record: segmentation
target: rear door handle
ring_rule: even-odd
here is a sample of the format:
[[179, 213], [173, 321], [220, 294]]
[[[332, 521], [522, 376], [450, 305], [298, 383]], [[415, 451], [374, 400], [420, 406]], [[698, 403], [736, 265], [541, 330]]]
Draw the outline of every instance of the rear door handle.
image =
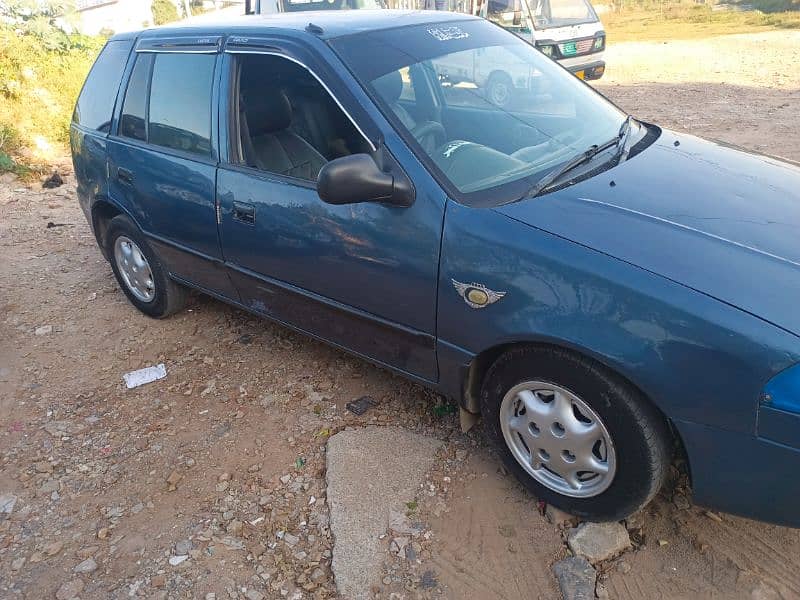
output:
[[251, 204], [238, 202], [233, 202], [233, 218], [243, 223], [251, 225], [255, 223], [255, 206]]
[[130, 170], [120, 167], [117, 170], [117, 176], [120, 181], [127, 184], [133, 184], [134, 177], [132, 172]]

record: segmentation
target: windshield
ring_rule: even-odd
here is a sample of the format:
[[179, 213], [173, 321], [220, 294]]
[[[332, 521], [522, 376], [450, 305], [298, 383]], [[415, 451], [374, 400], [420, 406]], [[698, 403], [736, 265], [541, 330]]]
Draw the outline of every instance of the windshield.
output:
[[597, 17], [590, 3], [586, 0], [530, 0], [530, 5], [535, 27], [541, 29], [567, 26], [596, 21]]
[[385, 8], [381, 0], [283, 0], [283, 5], [286, 12], [329, 10], [373, 9], [378, 9]]
[[464, 20], [441, 24], [409, 27], [358, 34], [333, 40], [332, 45], [371, 94], [403, 138], [465, 202], [494, 203], [519, 199], [546, 174], [596, 145], [603, 144], [618, 134], [626, 116], [593, 90], [518, 37], [483, 20]]

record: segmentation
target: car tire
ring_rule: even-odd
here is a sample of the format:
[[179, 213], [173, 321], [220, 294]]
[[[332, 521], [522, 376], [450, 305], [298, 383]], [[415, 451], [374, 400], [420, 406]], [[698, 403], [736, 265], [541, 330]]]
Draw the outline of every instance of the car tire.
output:
[[166, 270], [140, 230], [129, 218], [119, 214], [110, 221], [105, 237], [107, 254], [114, 274], [122, 290], [133, 305], [144, 314], [154, 318], [164, 318], [180, 310], [185, 302], [186, 290], [170, 278]]
[[495, 72], [489, 77], [486, 88], [486, 95], [489, 102], [494, 105], [503, 108], [507, 107], [512, 102], [514, 85], [510, 76], [504, 72]]
[[[671, 459], [672, 437], [664, 418], [635, 387], [599, 363], [560, 348], [531, 346], [515, 349], [501, 356], [487, 371], [481, 390], [481, 406], [486, 434], [497, 447], [505, 465], [531, 493], [541, 500], [577, 517], [592, 521], [616, 521], [635, 513], [650, 501], [664, 482]], [[586, 464], [587, 471], [579, 471]]]

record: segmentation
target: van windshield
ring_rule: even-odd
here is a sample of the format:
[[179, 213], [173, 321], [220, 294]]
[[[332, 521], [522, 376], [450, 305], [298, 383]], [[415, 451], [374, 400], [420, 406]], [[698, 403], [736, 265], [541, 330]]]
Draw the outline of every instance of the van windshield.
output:
[[543, 29], [574, 25], [596, 21], [597, 17], [588, 0], [530, 0], [530, 7], [536, 29]]
[[381, 0], [284, 0], [283, 5], [286, 12], [314, 11], [325, 10], [343, 10], [366, 9], [378, 9], [385, 8]]

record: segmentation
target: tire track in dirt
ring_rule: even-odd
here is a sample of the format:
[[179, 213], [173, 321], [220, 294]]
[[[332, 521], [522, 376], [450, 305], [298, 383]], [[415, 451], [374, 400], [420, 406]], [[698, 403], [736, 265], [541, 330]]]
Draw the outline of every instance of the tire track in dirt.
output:
[[563, 552], [562, 540], [556, 529], [539, 514], [535, 499], [529, 495], [510, 477], [498, 473], [499, 462], [485, 450], [470, 458], [467, 468], [473, 477], [456, 483], [449, 512], [440, 518], [431, 519], [431, 525], [436, 537], [434, 565], [447, 598], [547, 599], [559, 597], [550, 566]]

